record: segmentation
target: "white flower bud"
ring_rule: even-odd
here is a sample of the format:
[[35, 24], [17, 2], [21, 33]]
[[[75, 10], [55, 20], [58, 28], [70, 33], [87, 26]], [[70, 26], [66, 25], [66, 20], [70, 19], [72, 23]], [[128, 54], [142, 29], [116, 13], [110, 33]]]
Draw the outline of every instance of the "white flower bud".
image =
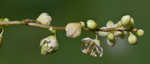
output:
[[143, 36], [144, 34], [144, 30], [140, 29], [138, 30], [136, 31], [138, 32], [136, 32], [138, 36]]
[[88, 20], [87, 23], [87, 27], [90, 29], [95, 29], [97, 26], [96, 22], [93, 20]]
[[66, 31], [66, 36], [68, 37], [75, 38], [79, 36], [80, 36], [81, 32], [81, 28], [82, 28], [80, 23], [70, 23], [68, 24], [67, 24], [65, 29]]
[[130, 20], [130, 25], [133, 26], [134, 24], [134, 19], [132, 17]]
[[82, 27], [85, 27], [85, 22], [81, 21], [80, 23]]
[[57, 36], [52, 36], [54, 35], [50, 36], [49, 36], [41, 40], [40, 44], [41, 50], [41, 54], [43, 55], [47, 55], [48, 53], [52, 53], [56, 51], [58, 48], [58, 43], [56, 37]]
[[131, 17], [129, 16], [131, 15], [126, 15], [121, 18], [121, 22], [123, 26], [127, 26], [129, 23]]
[[45, 25], [50, 25], [52, 20], [51, 16], [48, 15], [48, 13], [41, 13], [39, 17], [37, 18], [37, 22], [38, 22]]
[[128, 38], [129, 44], [133, 45], [136, 44], [137, 41], [137, 37], [133, 34], [131, 32]]
[[106, 26], [110, 28], [114, 26], [114, 23], [110, 20], [109, 20], [106, 25]]
[[10, 20], [8, 18], [3, 18], [5, 19], [2, 21], [7, 22]]
[[109, 33], [107, 36], [108, 39], [110, 40], [114, 40], [115, 38], [114, 34], [113, 33]]
[[118, 21], [117, 26], [117, 27], [121, 27], [122, 25], [121, 21]]

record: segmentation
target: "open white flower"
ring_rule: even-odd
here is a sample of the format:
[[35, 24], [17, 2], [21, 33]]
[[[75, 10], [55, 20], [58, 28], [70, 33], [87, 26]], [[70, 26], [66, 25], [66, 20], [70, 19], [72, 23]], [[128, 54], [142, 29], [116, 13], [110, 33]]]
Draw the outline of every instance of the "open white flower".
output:
[[92, 39], [88, 37], [83, 39], [82, 38], [82, 42], [83, 42], [81, 46], [82, 53], [87, 54], [91, 55], [89, 56], [93, 56], [98, 57], [96, 56], [102, 57], [103, 55], [103, 49], [101, 45], [100, 44], [100, 40], [94, 39]]
[[52, 36], [54, 35], [50, 36], [49, 36], [41, 40], [40, 44], [41, 50], [41, 54], [43, 55], [47, 55], [47, 54], [55, 52], [58, 48], [58, 43], [56, 37], [57, 36]]
[[69, 37], [74, 38], [80, 36], [81, 32], [81, 28], [82, 28], [80, 23], [71, 23], [67, 24], [65, 29], [66, 31], [66, 36]]
[[51, 16], [48, 15], [48, 13], [41, 13], [39, 17], [37, 19], [38, 22], [45, 25], [50, 25], [52, 20]]

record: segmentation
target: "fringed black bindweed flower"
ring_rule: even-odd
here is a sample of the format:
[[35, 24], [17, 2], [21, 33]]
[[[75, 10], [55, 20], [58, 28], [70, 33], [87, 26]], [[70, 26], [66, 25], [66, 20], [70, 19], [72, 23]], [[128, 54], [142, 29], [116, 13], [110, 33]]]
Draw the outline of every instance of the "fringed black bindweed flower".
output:
[[98, 57], [96, 56], [102, 57], [103, 55], [103, 49], [100, 43], [100, 40], [94, 39], [92, 39], [88, 37], [83, 39], [82, 40], [83, 43], [81, 45], [81, 49], [82, 53], [87, 54], [91, 56]]
[[40, 43], [41, 51], [42, 56], [43, 55], [47, 55], [47, 54], [55, 52], [58, 48], [58, 43], [56, 38], [57, 37], [52, 35], [50, 36], [49, 36], [45, 38], [43, 40], [42, 39]]

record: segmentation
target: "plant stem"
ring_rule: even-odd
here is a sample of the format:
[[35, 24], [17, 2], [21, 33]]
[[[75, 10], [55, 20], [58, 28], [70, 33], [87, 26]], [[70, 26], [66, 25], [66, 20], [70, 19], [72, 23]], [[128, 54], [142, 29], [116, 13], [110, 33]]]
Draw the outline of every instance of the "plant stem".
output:
[[[49, 29], [50, 26], [37, 23], [30, 22], [26, 24], [26, 22], [24, 21], [10, 21], [6, 22], [0, 21], [0, 26], [4, 26], [7, 25], [5, 26], [10, 25], [25, 25], [35, 27], [44, 28], [45, 29]], [[106, 32], [115, 31], [131, 31], [128, 29], [115, 29], [114, 31], [114, 28], [109, 28], [103, 29], [99, 28], [94, 30], [89, 30], [88, 28], [84, 28], [84, 30], [89, 31], [102, 31]], [[65, 27], [62, 26], [62, 27], [57, 26], [56, 28], [56, 26], [52, 26], [54, 30], [65, 30]], [[133, 31], [135, 31], [134, 29]]]

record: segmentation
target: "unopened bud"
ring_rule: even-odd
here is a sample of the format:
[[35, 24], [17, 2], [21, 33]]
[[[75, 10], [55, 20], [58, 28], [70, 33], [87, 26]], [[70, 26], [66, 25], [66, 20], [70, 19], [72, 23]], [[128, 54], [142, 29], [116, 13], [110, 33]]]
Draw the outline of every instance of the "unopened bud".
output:
[[123, 26], [127, 26], [129, 23], [131, 17], [129, 16], [131, 15], [126, 15], [121, 18], [121, 22]]
[[137, 31], [137, 35], [139, 36], [143, 36], [144, 34], [144, 30], [140, 29], [138, 30]]
[[66, 36], [68, 37], [75, 38], [79, 36], [80, 36], [81, 32], [81, 28], [82, 28], [80, 23], [70, 23], [68, 24], [67, 24], [65, 29], [66, 31]]
[[113, 33], [109, 33], [107, 36], [108, 39], [110, 40], [114, 40], [115, 38], [114, 34]]
[[108, 27], [113, 27], [114, 25], [114, 23], [110, 20], [109, 20], [106, 25]]
[[80, 23], [82, 27], [85, 27], [85, 22], [81, 21]]
[[133, 45], [137, 43], [137, 37], [133, 34], [131, 32], [128, 38], [129, 44]]
[[87, 23], [87, 27], [90, 29], [95, 29], [97, 26], [96, 22], [93, 20], [88, 20]]
[[38, 22], [45, 25], [50, 25], [52, 20], [51, 16], [48, 15], [48, 13], [41, 13], [39, 17], [37, 18], [37, 22]]
[[134, 24], [134, 19], [132, 17], [130, 20], [130, 25], [133, 26]]

